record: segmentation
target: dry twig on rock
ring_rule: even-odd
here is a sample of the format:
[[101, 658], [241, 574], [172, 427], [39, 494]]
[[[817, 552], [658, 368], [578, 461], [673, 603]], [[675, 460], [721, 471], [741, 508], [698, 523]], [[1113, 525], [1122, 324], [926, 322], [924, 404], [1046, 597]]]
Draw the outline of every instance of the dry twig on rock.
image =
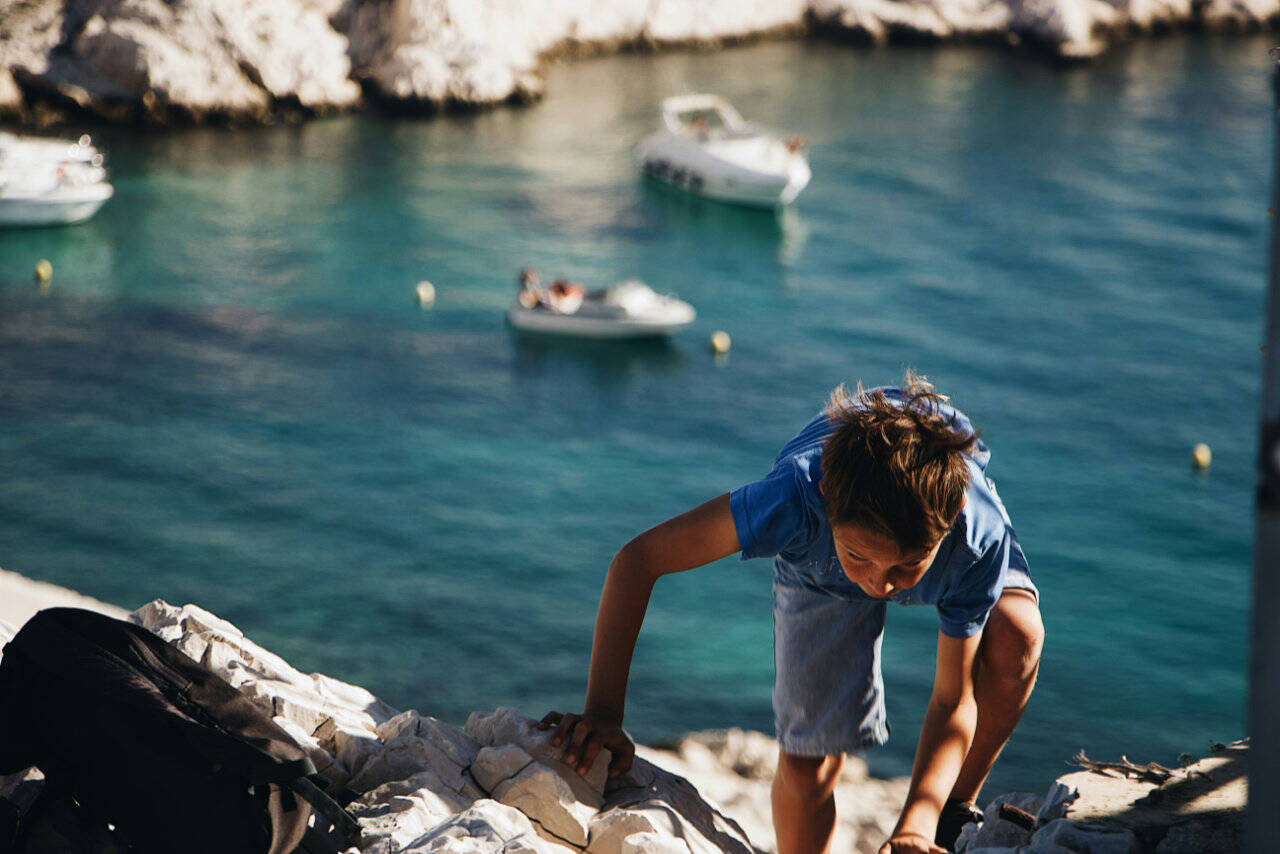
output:
[[1122, 754], [1118, 762], [1099, 762], [1089, 759], [1081, 749], [1071, 761], [1079, 766], [1095, 772], [1113, 776], [1117, 775], [1127, 778], [1134, 778], [1157, 785], [1162, 785], [1176, 775], [1176, 771], [1154, 762], [1141, 766], [1132, 763]]

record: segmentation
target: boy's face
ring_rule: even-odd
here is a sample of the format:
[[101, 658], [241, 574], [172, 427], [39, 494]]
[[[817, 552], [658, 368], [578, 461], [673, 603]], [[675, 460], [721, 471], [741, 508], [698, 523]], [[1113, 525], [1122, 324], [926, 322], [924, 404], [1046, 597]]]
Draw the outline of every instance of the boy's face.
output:
[[832, 528], [835, 548], [845, 575], [871, 597], [885, 600], [895, 593], [912, 587], [919, 582], [937, 555], [941, 540], [928, 551], [904, 554], [895, 541], [856, 525], [839, 525]]

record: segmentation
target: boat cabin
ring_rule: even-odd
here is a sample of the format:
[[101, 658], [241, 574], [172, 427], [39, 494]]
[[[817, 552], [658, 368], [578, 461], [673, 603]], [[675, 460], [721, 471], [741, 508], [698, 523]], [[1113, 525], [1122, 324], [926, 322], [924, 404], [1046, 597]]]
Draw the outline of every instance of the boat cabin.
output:
[[674, 135], [704, 138], [735, 136], [750, 132], [749, 126], [731, 104], [722, 98], [711, 95], [687, 95], [668, 98], [662, 102], [662, 117], [667, 130]]

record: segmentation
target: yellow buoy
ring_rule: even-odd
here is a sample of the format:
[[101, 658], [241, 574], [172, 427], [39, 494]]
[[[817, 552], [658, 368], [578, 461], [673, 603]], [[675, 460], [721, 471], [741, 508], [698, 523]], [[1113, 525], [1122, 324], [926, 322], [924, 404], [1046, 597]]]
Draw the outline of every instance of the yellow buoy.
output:
[[1193, 448], [1191, 454], [1191, 460], [1194, 467], [1199, 470], [1204, 470], [1210, 467], [1212, 456], [1211, 448], [1205, 443], [1197, 443]]
[[710, 348], [713, 353], [719, 354], [723, 354], [729, 351], [731, 344], [730, 336], [725, 331], [715, 331], [710, 338]]
[[51, 280], [53, 271], [51, 263], [46, 259], [42, 259], [35, 265], [34, 272], [34, 277], [36, 282], [42, 285], [46, 284]]
[[416, 285], [416, 294], [419, 304], [423, 306], [427, 306], [434, 303], [436, 296], [435, 286], [430, 282], [425, 280], [420, 282]]

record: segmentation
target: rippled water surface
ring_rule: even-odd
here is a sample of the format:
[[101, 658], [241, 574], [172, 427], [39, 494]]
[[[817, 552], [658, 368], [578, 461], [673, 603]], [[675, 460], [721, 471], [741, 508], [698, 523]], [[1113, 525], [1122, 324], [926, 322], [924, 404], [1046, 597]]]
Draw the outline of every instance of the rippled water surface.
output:
[[[1266, 38], [1164, 39], [1135, 44], [1085, 68], [1059, 69], [981, 48], [858, 50], [826, 44], [770, 43], [716, 53], [623, 56], [556, 66], [542, 104], [460, 117], [414, 120], [350, 117], [256, 130], [102, 131], [118, 194], [90, 224], [67, 229], [0, 233], [0, 566], [132, 607], [154, 598], [203, 604], [300, 666], [364, 684], [392, 703], [460, 723], [469, 710], [515, 704], [532, 715], [581, 703], [599, 583], [613, 551], [640, 529], [768, 471], [773, 454], [841, 382], [892, 383], [908, 364], [927, 374], [985, 430], [999, 484], [1040, 585], [1049, 637], [1037, 692], [991, 786], [1041, 789], [1075, 751], [1165, 762], [1244, 733], [1252, 481], [1272, 138]], [[770, 564], [730, 560], [659, 583], [632, 670], [628, 726], [645, 741], [707, 727], [771, 728]], [[726, 94], [750, 117], [809, 138], [814, 182], [783, 217], [697, 201], [636, 180], [629, 148], [654, 125], [660, 97], [704, 88]], [[697, 306], [698, 321], [668, 343], [593, 345], [515, 337], [502, 319], [522, 265], [596, 284], [634, 275]], [[879, 773], [906, 773], [931, 680], [935, 615], [898, 607], [888, 620], [886, 679], [895, 739], [868, 757]], [[1213, 470], [1196, 477], [1187, 453], [1200, 440], [1213, 446]], [[53, 289], [38, 293], [29, 274], [40, 257], [53, 261]], [[732, 354], [717, 361], [705, 342], [717, 328], [733, 335]], [[416, 305], [413, 285], [427, 278], [439, 289], [434, 309]]]

